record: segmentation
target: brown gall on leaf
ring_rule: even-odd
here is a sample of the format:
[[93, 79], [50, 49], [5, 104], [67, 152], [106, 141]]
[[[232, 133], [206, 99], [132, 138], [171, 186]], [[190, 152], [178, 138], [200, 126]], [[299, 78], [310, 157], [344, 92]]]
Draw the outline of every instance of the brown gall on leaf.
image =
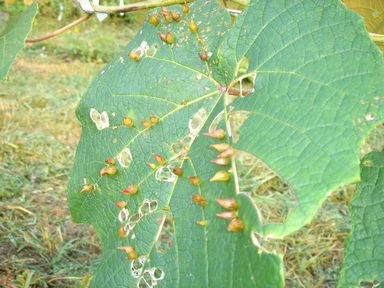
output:
[[217, 213], [216, 216], [219, 218], [226, 220], [231, 220], [237, 217], [238, 214], [237, 211], [225, 211], [221, 213]]
[[225, 199], [216, 198], [215, 200], [219, 205], [225, 209], [232, 211], [236, 211], [238, 208], [238, 201], [236, 199], [232, 198], [223, 198]]
[[162, 7], [161, 10], [161, 14], [164, 18], [167, 14], [168, 15], [169, 12], [167, 8], [166, 7]]
[[153, 163], [149, 162], [147, 162], [147, 164], [151, 169], [156, 170], [158, 169], [157, 165]]
[[129, 261], [130, 260], [136, 260], [138, 257], [138, 255], [135, 249], [133, 248], [135, 247], [129, 246], [124, 246], [122, 247], [118, 247], [117, 249], [125, 252], [126, 253], [127, 253]]
[[160, 21], [160, 16], [157, 12], [156, 14], [149, 15], [148, 20], [149, 20], [149, 24], [150, 23], [155, 27], [157, 27]]
[[123, 201], [117, 201], [119, 202], [115, 202], [115, 206], [119, 207], [120, 208], [126, 208], [127, 206], [127, 202]]
[[92, 184], [84, 184], [81, 190], [79, 191], [82, 192], [90, 192], [94, 190], [95, 188], [96, 187]]
[[161, 13], [164, 19], [167, 23], [171, 23], [173, 19], [172, 18], [169, 13], [168, 9], [166, 7], [162, 7], [162, 9]]
[[175, 40], [174, 39], [173, 34], [172, 36], [171, 32], [167, 32], [165, 36], [165, 41], [166, 43], [171, 45], [172, 44], [173, 44]]
[[160, 39], [164, 42], [166, 42], [166, 35], [160, 32], [158, 32], [158, 35]]
[[182, 5], [182, 10], [185, 15], [189, 14], [190, 10], [189, 5], [185, 3], [185, 4]]
[[221, 171], [217, 171], [215, 175], [210, 179], [210, 182], [224, 182], [229, 181], [230, 177], [230, 174], [227, 172], [223, 170], [219, 170]]
[[205, 199], [205, 197], [200, 194], [196, 194], [192, 196], [192, 199], [195, 203], [204, 207], [208, 205], [208, 203]]
[[202, 52], [200, 52], [199, 55], [200, 59], [205, 62], [209, 59], [208, 58], [207, 54], [206, 54]]
[[179, 13], [172, 11], [170, 11], [170, 14], [172, 18], [175, 22], [179, 22], [181, 21], [181, 17]]
[[210, 145], [210, 147], [218, 151], [218, 152], [222, 152], [232, 147], [229, 144], [225, 143], [220, 143], [218, 144], [214, 144]]
[[244, 230], [244, 225], [243, 221], [237, 218], [234, 219], [233, 218], [229, 224], [228, 223], [227, 230], [229, 232], [240, 232]]
[[130, 58], [131, 59], [137, 62], [137, 61], [141, 61], [139, 60], [141, 59], [139, 54], [133, 51], [130, 51], [128, 54], [128, 55]]
[[228, 165], [229, 161], [228, 158], [216, 158], [218, 159], [211, 160], [211, 163], [222, 166], [224, 166]]
[[195, 224], [201, 225], [199, 226], [206, 227], [208, 225], [208, 221], [206, 220], [199, 220], [195, 222], [197, 223]]
[[160, 209], [161, 210], [165, 212], [170, 212], [171, 210], [169, 206], [167, 206]]
[[123, 120], [123, 124], [128, 127], [134, 127], [134, 121], [133, 119], [128, 117], [124, 117]]
[[109, 167], [105, 167], [100, 170], [100, 176], [111, 175], [115, 175], [117, 173], [117, 169], [116, 166], [107, 166]]
[[199, 186], [201, 183], [201, 179], [197, 176], [189, 176], [188, 178], [190, 183], [194, 186]]
[[154, 124], [158, 124], [160, 121], [160, 119], [158, 117], [154, 116], [150, 116], [150, 122]]
[[203, 133], [205, 134], [203, 135], [216, 139], [223, 139], [225, 136], [225, 131], [223, 129], [219, 128], [220, 129], [217, 129], [212, 132]]
[[230, 158], [236, 154], [236, 150], [234, 148], [230, 148], [222, 152], [217, 156], [220, 158]]
[[178, 175], [176, 176], [181, 176], [183, 175], [183, 171], [182, 168], [178, 167], [174, 167], [172, 170], [173, 174]]
[[189, 28], [190, 32], [195, 33], [199, 32], [198, 31], [198, 27], [193, 18], [191, 18], [189, 24]]
[[189, 5], [186, 3], [181, 6], [181, 7], [183, 11], [183, 12], [185, 15], [189, 14]]
[[157, 164], [164, 165], [166, 162], [162, 156], [158, 154], [153, 154], [153, 158], [159, 163]]
[[124, 225], [120, 227], [119, 226], [118, 232], [118, 236], [122, 238], [126, 237], [127, 235], [126, 231], [125, 230], [125, 225]]
[[171, 15], [168, 14], [164, 16], [164, 18], [167, 23], [171, 23], [173, 20], [171, 16]]
[[150, 121], [146, 120], [142, 120], [141, 123], [145, 128], [149, 128], [153, 125], [152, 124]]
[[116, 163], [115, 159], [111, 158], [107, 158], [109, 159], [104, 160], [105, 163], [109, 165], [114, 165]]
[[139, 190], [137, 185], [135, 184], [130, 184], [128, 187], [122, 190], [122, 193], [126, 195], [131, 196], [137, 194], [138, 190]]

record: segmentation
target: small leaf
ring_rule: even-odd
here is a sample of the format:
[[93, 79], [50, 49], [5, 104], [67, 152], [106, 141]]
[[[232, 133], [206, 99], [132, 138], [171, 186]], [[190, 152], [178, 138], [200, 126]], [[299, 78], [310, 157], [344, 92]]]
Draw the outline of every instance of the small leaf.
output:
[[9, 69], [15, 58], [17, 54], [24, 46], [24, 42], [26, 38], [32, 27], [32, 23], [37, 12], [37, 4], [35, 3], [29, 7], [22, 13], [16, 16], [8, 23], [6, 27], [0, 34], [0, 47], [3, 47], [0, 50], [0, 81], [7, 75]]
[[[351, 204], [352, 222], [352, 232], [346, 242], [345, 257], [338, 287], [364, 287], [366, 286], [358, 286], [363, 282], [375, 284], [384, 283], [384, 223], [383, 219], [384, 203], [384, 152], [372, 152], [363, 159], [361, 165], [361, 181], [357, 186], [356, 194]], [[379, 287], [373, 285], [368, 287]]]

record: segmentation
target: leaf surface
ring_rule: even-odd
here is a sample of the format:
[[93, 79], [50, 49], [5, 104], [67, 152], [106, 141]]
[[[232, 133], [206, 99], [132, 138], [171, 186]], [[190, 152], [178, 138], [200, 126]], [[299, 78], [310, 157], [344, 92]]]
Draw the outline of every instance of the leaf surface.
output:
[[7, 74], [9, 69], [13, 62], [17, 54], [24, 46], [24, 42], [26, 38], [32, 27], [32, 23], [35, 16], [37, 12], [37, 4], [35, 3], [29, 7], [22, 13], [12, 18], [5, 28], [0, 34], [0, 80], [4, 78]]
[[310, 221], [329, 193], [346, 184], [359, 180], [359, 148], [368, 134], [383, 118], [384, 69], [382, 56], [375, 46], [368, 38], [360, 17], [356, 16], [337, 1], [252, 1], [249, 8], [239, 19], [226, 40], [221, 52], [222, 68], [216, 73], [230, 84], [235, 77], [237, 64], [246, 56], [249, 60], [248, 75], [257, 74], [254, 93], [234, 103], [235, 109], [249, 111], [251, 114], [241, 130], [241, 137], [236, 147], [254, 154], [261, 159], [289, 184], [297, 199], [297, 204], [292, 206], [284, 223], [261, 223], [262, 234], [280, 238], [294, 231]]
[[373, 285], [384, 282], [384, 223], [382, 220], [384, 208], [384, 153], [380, 152], [372, 152], [363, 159], [361, 166], [361, 181], [358, 185], [355, 197], [352, 202], [351, 206], [352, 218], [352, 232], [346, 243], [345, 256], [340, 279], [338, 283], [339, 287], [356, 287], [360, 285], [371, 283]]

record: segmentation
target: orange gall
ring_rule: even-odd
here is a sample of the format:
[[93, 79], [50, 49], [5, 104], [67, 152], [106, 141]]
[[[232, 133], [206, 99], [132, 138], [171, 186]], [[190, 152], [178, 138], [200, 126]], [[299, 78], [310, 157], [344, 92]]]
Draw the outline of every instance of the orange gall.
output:
[[157, 164], [164, 165], [166, 162], [162, 156], [158, 154], [153, 154], [153, 158], [159, 163]]
[[220, 143], [218, 144], [214, 144], [210, 145], [210, 147], [218, 151], [218, 152], [222, 152], [232, 147], [229, 144], [225, 143]]
[[229, 148], [219, 154], [218, 157], [221, 158], [230, 158], [236, 154], [236, 150], [233, 148]]
[[188, 178], [190, 183], [194, 186], [199, 186], [201, 183], [201, 179], [197, 176], [189, 176]]
[[122, 246], [124, 247], [119, 247], [116, 249], [123, 251], [128, 254], [127, 255], [129, 260], [134, 260], [138, 258], [138, 255], [135, 249], [133, 248], [135, 247], [129, 246]]
[[119, 202], [115, 202], [115, 206], [119, 207], [120, 208], [126, 208], [127, 207], [127, 203], [124, 201], [117, 201]]
[[192, 196], [193, 203], [194, 201], [195, 203], [204, 207], [205, 205], [206, 207], [208, 203], [205, 199], [205, 197], [200, 194], [196, 194]]
[[194, 19], [191, 18], [189, 24], [189, 28], [190, 32], [195, 33], [199, 32], [198, 31], [198, 27], [194, 20]]
[[117, 173], [117, 169], [116, 166], [107, 166], [109, 167], [105, 167], [100, 170], [100, 176], [111, 175], [115, 175]]
[[135, 195], [138, 191], [138, 186], [135, 184], [130, 184], [128, 187], [122, 190], [122, 193], [129, 196]]
[[175, 22], [180, 22], [181, 20], [180, 14], [176, 12], [172, 11], [170, 11], [170, 14], [172, 18]]
[[227, 230], [229, 232], [240, 232], [244, 230], [244, 225], [243, 221], [237, 218], [234, 219], [233, 218], [229, 224], [228, 223]]
[[230, 177], [230, 174], [227, 172], [223, 170], [219, 170], [221, 171], [217, 171], [215, 175], [210, 179], [210, 182], [224, 182], [229, 181]]
[[182, 168], [178, 167], [174, 167], [172, 170], [173, 173], [178, 176], [182, 176], [183, 175], [183, 171]]
[[133, 119], [128, 117], [124, 117], [123, 120], [123, 124], [128, 127], [134, 127], [134, 121]]
[[225, 136], [225, 131], [223, 129], [219, 128], [220, 129], [217, 129], [211, 132], [204, 133], [204, 135], [215, 139], [223, 139]]
[[130, 51], [128, 54], [129, 58], [137, 62], [137, 61], [141, 61], [139, 60], [141, 59], [139, 54], [133, 51]]
[[222, 199], [218, 198], [214, 200], [219, 204], [219, 205], [225, 209], [232, 211], [233, 211], [237, 210], [239, 206], [238, 205], [238, 201], [236, 199], [232, 198], [226, 198]]
[[231, 220], [237, 217], [237, 211], [225, 211], [221, 213], [217, 213], [216, 216], [219, 218], [227, 220]]
[[229, 161], [228, 158], [216, 158], [218, 159], [211, 160], [211, 163], [222, 166], [224, 166], [228, 165]]
[[160, 15], [156, 13], [156, 14], [149, 15], [148, 20], [149, 20], [149, 24], [150, 23], [155, 27], [157, 27], [159, 23], [160, 17]]
[[190, 10], [189, 5], [185, 3], [185, 4], [182, 5], [182, 10], [185, 15], [189, 14]]
[[84, 184], [81, 190], [79, 191], [82, 192], [90, 192], [94, 190], [95, 188], [96, 187], [92, 184]]

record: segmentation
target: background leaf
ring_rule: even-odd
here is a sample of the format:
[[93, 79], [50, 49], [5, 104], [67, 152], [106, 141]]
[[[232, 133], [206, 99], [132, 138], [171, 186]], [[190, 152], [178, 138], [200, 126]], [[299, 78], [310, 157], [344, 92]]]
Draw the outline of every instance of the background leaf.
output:
[[29, 7], [22, 13], [16, 16], [8, 23], [6, 27], [0, 34], [0, 47], [4, 47], [0, 51], [0, 80], [4, 78], [7, 74], [9, 69], [15, 58], [17, 54], [24, 46], [24, 42], [26, 38], [32, 27], [32, 23], [35, 16], [37, 12], [37, 4], [35, 3]]
[[351, 205], [352, 217], [352, 232], [347, 241], [346, 245], [345, 258], [339, 283], [339, 287], [373, 287], [368, 284], [375, 285], [384, 281], [384, 224], [382, 220], [382, 216], [384, 209], [384, 152], [372, 152], [363, 159], [361, 166], [361, 181], [358, 185], [355, 197]]
[[346, 184], [359, 180], [359, 165], [358, 152], [361, 145], [368, 134], [383, 118], [384, 65], [382, 55], [368, 37], [360, 17], [349, 11], [338, 1], [298, 1], [252, 1], [249, 7], [238, 19], [219, 53], [219, 68], [216, 74], [228, 83], [235, 82], [236, 68], [244, 56], [249, 60], [248, 75], [257, 74], [254, 93], [234, 102], [235, 109], [249, 111], [250, 115], [240, 132], [240, 139], [236, 147], [254, 154], [263, 161], [283, 179], [289, 184], [297, 199], [296, 203], [292, 205], [285, 221], [281, 223], [261, 222], [261, 226], [255, 225], [256, 230], [271, 237], [281, 237], [294, 231], [310, 221], [329, 193]]

